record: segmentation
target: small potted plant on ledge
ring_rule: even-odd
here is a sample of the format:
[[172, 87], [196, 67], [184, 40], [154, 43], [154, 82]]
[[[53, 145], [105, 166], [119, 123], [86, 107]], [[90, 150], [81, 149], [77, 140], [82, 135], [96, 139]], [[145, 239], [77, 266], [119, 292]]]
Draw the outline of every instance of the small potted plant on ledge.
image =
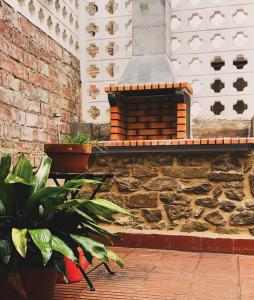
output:
[[62, 187], [47, 187], [46, 184], [52, 160], [45, 154], [38, 169], [34, 174], [30, 161], [22, 154], [13, 169], [11, 170], [11, 156], [6, 154], [1, 157], [0, 172], [0, 286], [1, 300], [19, 300], [23, 299], [36, 300], [53, 300], [53, 293], [57, 271], [65, 277], [64, 257], [70, 258], [82, 272], [82, 267], [80, 265], [78, 248], [81, 248], [87, 260], [91, 263], [94, 256], [103, 262], [107, 262], [112, 258], [119, 266], [123, 267], [123, 261], [114, 253], [99, 242], [89, 237], [90, 234], [115, 238], [115, 234], [110, 233], [97, 225], [97, 220], [114, 220], [113, 215], [119, 213], [128, 213], [117, 205], [102, 199], [89, 200], [83, 199], [71, 199], [70, 193], [80, 188], [84, 183], [93, 181], [83, 179], [67, 181]]
[[51, 171], [55, 172], [72, 173], [82, 173], [87, 170], [88, 166], [88, 160], [91, 153], [93, 147], [98, 147], [98, 142], [95, 140], [91, 140], [88, 136], [84, 135], [78, 135], [73, 137], [68, 135], [64, 135], [60, 137], [60, 144], [45, 144], [44, 149], [45, 153], [52, 159], [52, 167]]

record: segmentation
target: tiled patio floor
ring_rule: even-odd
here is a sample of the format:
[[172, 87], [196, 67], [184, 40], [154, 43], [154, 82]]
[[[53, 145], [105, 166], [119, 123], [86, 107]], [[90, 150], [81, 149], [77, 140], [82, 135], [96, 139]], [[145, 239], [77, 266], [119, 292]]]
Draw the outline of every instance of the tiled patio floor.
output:
[[221, 254], [183, 252], [154, 250], [117, 248], [114, 250], [124, 258], [126, 266], [122, 270], [114, 266], [116, 274], [112, 276], [106, 274], [104, 268], [94, 271], [91, 275], [96, 288], [96, 292], [90, 292], [84, 282], [73, 284], [56, 285], [55, 300], [96, 300], [110, 299], [114, 300], [133, 299], [137, 300], [141, 299], [154, 300], [181, 300], [185, 299], [192, 300], [254, 300], [254, 256], [248, 256]]

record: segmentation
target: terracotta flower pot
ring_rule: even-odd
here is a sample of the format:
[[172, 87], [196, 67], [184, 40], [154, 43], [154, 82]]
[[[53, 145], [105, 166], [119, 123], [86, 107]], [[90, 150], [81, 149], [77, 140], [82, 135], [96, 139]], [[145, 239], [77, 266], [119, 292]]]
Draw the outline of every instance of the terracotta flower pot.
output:
[[[30, 300], [53, 300], [55, 284], [56, 282], [56, 270], [53, 268], [46, 267], [48, 268], [28, 268], [20, 269], [19, 272], [20, 278], [22, 282], [24, 288]], [[9, 284], [4, 268], [0, 268], [0, 300], [24, 300]]]
[[92, 145], [70, 144], [45, 144], [44, 149], [45, 153], [52, 159], [52, 165], [51, 170], [52, 172], [75, 173], [81, 173], [86, 171], [88, 167], [88, 160], [90, 155], [92, 151]]

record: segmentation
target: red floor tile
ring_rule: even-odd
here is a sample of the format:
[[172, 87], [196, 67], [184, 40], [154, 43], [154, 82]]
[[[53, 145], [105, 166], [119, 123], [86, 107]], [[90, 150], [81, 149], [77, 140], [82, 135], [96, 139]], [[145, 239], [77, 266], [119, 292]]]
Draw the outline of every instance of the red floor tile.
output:
[[55, 300], [151, 300], [254, 300], [254, 256], [235, 255], [227, 254], [199, 253], [157, 250], [116, 248], [115, 251], [124, 258], [126, 266], [124, 270], [112, 265], [112, 267], [117, 273], [113, 276], [108, 275], [104, 268], [100, 268], [89, 275], [96, 288], [95, 292], [89, 291], [84, 281], [75, 284], [57, 285], [55, 293]]

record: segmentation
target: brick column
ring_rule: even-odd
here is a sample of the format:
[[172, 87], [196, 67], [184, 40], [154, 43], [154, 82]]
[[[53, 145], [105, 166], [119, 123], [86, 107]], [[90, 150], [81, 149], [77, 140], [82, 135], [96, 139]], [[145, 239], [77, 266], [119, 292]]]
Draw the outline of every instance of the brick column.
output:
[[110, 108], [110, 115], [111, 123], [110, 136], [111, 140], [124, 140], [125, 138], [126, 133], [125, 126], [123, 119], [123, 116], [121, 111], [121, 107], [114, 106]]
[[185, 139], [187, 137], [186, 130], [186, 120], [187, 114], [186, 107], [187, 107], [185, 103], [178, 103], [177, 106], [177, 139]]

